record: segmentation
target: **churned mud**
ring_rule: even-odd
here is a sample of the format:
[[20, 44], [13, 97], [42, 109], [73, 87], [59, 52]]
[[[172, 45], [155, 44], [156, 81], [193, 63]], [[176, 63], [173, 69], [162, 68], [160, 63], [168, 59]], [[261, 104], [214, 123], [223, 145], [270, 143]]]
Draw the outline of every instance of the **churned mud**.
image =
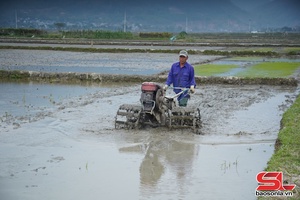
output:
[[[0, 195], [6, 199], [39, 199], [44, 196], [48, 199], [80, 199], [84, 198], [95, 199], [101, 198], [110, 199], [128, 198], [139, 199], [162, 199], [166, 198], [193, 199], [200, 197], [207, 199], [224, 197], [233, 198], [237, 196], [246, 199], [255, 199], [253, 192], [257, 185], [255, 178], [257, 173], [263, 170], [274, 149], [274, 145], [280, 126], [281, 115], [293, 101], [297, 92], [295, 87], [244, 86], [200, 85], [189, 103], [200, 108], [203, 122], [202, 135], [196, 135], [190, 130], [170, 130], [163, 127], [138, 130], [114, 130], [114, 118], [118, 108], [122, 103], [139, 104], [140, 85], [123, 86], [119, 85], [106, 86], [100, 85], [95, 88], [89, 86], [37, 85], [33, 84], [17, 85], [12, 84], [11, 89], [16, 91], [8, 96], [1, 95], [1, 113], [7, 112], [1, 116], [0, 175]], [[47, 99], [39, 106], [32, 97]], [[47, 94], [43, 91], [52, 87], [60, 87]], [[213, 192], [211, 190], [216, 184], [222, 186]], [[4, 109], [11, 104], [12, 111]], [[18, 111], [26, 108], [26, 112]]]
[[[264, 169], [274, 150], [274, 146], [280, 126], [280, 121], [283, 113], [293, 102], [299, 92], [299, 88], [292, 86], [200, 84], [189, 102], [189, 106], [198, 107], [201, 112], [203, 126], [200, 135], [195, 135], [190, 129], [178, 130], [162, 127], [137, 130], [114, 130], [114, 118], [118, 109], [121, 104], [139, 104], [141, 85], [132, 83], [70, 85], [29, 82], [18, 83], [1, 82], [0, 106], [0, 196], [5, 199], [145, 199], [256, 199], [254, 191], [257, 185], [256, 174]], [[163, 63], [164, 68], [169, 68], [168, 63]], [[147, 63], [143, 63], [147, 68], [151, 68]]]

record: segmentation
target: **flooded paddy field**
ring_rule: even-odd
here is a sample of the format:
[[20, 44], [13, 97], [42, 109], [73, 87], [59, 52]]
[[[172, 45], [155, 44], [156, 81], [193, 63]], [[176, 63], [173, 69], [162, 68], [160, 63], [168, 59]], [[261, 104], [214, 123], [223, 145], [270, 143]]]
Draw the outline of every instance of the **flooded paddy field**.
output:
[[[174, 61], [178, 61], [178, 55], [176, 54], [141, 53], [130, 53], [126, 54], [122, 53], [97, 53], [75, 52], [42, 51], [34, 50], [0, 50], [0, 57], [1, 61], [0, 70], [20, 70], [44, 72], [75, 72], [94, 73], [117, 74], [134, 74], [147, 75], [156, 74], [162, 71], [169, 70]], [[209, 56], [189, 55], [189, 63], [209, 62], [208, 61], [222, 58], [222, 56]]]
[[[143, 199], [195, 199], [199, 198], [212, 199], [225, 197], [232, 198], [255, 199], [254, 192], [257, 185], [255, 178], [256, 174], [263, 170], [274, 149], [274, 145], [280, 126], [281, 115], [292, 102], [296, 93], [296, 88], [274, 87], [269, 86], [257, 87], [256, 86], [240, 88], [236, 86], [200, 86], [197, 93], [192, 98], [190, 104], [200, 107], [203, 123], [203, 135], [195, 135], [191, 130], [170, 130], [166, 128], [150, 128], [139, 130], [114, 130], [114, 117], [119, 106], [124, 103], [138, 104], [140, 93], [140, 85], [133, 85], [129, 87], [115, 86], [99, 87], [97, 91], [89, 90], [82, 94], [82, 88], [75, 87], [70, 91], [64, 93], [64, 99], [57, 98], [53, 105], [39, 111], [39, 107], [28, 107], [35, 112], [25, 115], [1, 116], [0, 177], [0, 194], [7, 199], [39, 199], [43, 197], [50, 199], [62, 198], [67, 199], [80, 199], [84, 198], [95, 199], [101, 198], [110, 199], [122, 198]], [[32, 90], [30, 96], [39, 96], [39, 90]], [[23, 98], [16, 93], [15, 98], [21, 102]], [[52, 96], [60, 96], [59, 89], [57, 93], [53, 92]], [[61, 88], [70, 89], [69, 86], [60, 85]], [[219, 189], [211, 190], [216, 185], [220, 185]], [[35, 87], [43, 88], [39, 84]], [[19, 86], [14, 86], [16, 91]], [[24, 86], [18, 89], [24, 90]]]
[[[299, 88], [290, 86], [240, 85], [199, 85], [188, 105], [200, 108], [203, 123], [202, 134], [197, 136], [190, 130], [170, 130], [164, 127], [135, 130], [115, 130], [114, 125], [114, 118], [121, 103], [139, 104], [140, 92], [140, 84], [116, 84], [70, 85], [29, 82], [25, 83], [1, 82], [0, 87], [2, 91], [0, 101], [1, 105], [0, 124], [0, 196], [6, 199], [153, 199], [256, 199], [254, 192], [257, 185], [256, 174], [264, 169], [274, 150], [274, 146], [280, 126], [280, 121], [283, 113], [293, 102], [299, 92]], [[167, 61], [157, 68], [168, 69], [171, 63], [177, 59], [177, 55], [170, 55]], [[23, 62], [16, 59], [8, 65], [27, 63], [29, 67], [37, 58], [30, 61], [24, 55]], [[67, 68], [68, 53], [53, 52], [57, 58], [66, 59], [65, 64]], [[152, 69], [156, 67], [140, 61], [141, 66]], [[44, 67], [51, 67], [52, 60], [44, 63]], [[11, 50], [15, 56], [19, 55], [19, 50]], [[78, 53], [70, 53], [70, 55], [78, 58]], [[82, 62], [78, 68], [86, 66]], [[167, 55], [154, 54], [159, 57]], [[200, 61], [208, 58], [201, 57]], [[195, 58], [194, 62], [200, 62]]]

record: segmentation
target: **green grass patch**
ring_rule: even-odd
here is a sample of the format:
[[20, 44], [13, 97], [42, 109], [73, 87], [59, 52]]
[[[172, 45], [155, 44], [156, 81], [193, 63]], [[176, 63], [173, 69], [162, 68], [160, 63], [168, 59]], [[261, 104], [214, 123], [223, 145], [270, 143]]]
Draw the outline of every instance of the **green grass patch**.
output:
[[258, 48], [249, 48], [248, 50], [260, 52], [265, 52], [274, 51], [274, 48], [268, 47], [262, 47]]
[[230, 48], [231, 50], [236, 51], [246, 51], [261, 52], [271, 52], [275, 50], [274, 48], [270, 47], [245, 47], [247, 48], [233, 47], [235, 48]]
[[250, 56], [252, 57], [234, 57], [226, 59], [227, 60], [242, 61], [264, 61], [262, 60], [266, 57]]
[[292, 55], [290, 56], [295, 55], [300, 55], [300, 47], [287, 47], [282, 50], [287, 54], [285, 55]]
[[292, 62], [263, 62], [248, 68], [248, 69], [242, 72], [240, 72], [235, 76], [244, 77], [271, 77], [269, 78], [278, 77], [287, 77], [291, 75], [295, 72], [296, 69], [300, 67], [300, 63], [298, 62], [290, 63]]
[[204, 64], [202, 65], [198, 65], [194, 67], [195, 69], [195, 75], [202, 76], [213, 76], [213, 75], [225, 73], [237, 67], [237, 65], [229, 65], [211, 64]]
[[[275, 151], [268, 163], [266, 171], [282, 171], [285, 177], [289, 178], [294, 177], [292, 184], [300, 184], [300, 122], [300, 97], [299, 95], [295, 102], [284, 114], [282, 120], [282, 127], [278, 135], [278, 138], [276, 142]], [[297, 194], [292, 198], [299, 199], [300, 197], [300, 188], [296, 186]]]
[[299, 52], [300, 52], [300, 47], [286, 47], [282, 50], [287, 53], [288, 52], [294, 51]]
[[215, 50], [204, 50], [202, 53], [205, 55], [214, 55], [231, 56], [278, 56], [280, 55], [276, 52], [270, 51], [264, 51], [266, 52], [260, 51], [251, 51], [247, 50], [241, 51], [227, 51], [221, 50], [223, 51]]

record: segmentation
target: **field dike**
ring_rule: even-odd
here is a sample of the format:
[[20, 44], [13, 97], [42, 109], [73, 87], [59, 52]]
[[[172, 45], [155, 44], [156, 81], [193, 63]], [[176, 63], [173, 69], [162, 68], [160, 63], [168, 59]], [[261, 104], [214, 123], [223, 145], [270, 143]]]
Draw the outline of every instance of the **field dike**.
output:
[[[67, 83], [92, 82], [110, 83], [117, 82], [115, 83], [122, 82], [140, 83], [143, 82], [163, 82], [167, 79], [167, 75], [157, 74], [159, 75], [132, 75], [110, 74], [86, 73], [77, 73], [73, 72], [61, 73], [46, 72], [26, 71], [22, 71], [0, 70], [0, 80], [19, 81], [17, 80], [24, 81], [51, 82]], [[279, 85], [298, 86], [298, 80], [292, 77], [290, 78], [258, 78], [236, 77], [228, 76], [230, 77], [216, 77], [212, 76], [208, 77], [204, 76], [196, 76], [195, 79], [198, 84], [220, 84], [243, 85]]]

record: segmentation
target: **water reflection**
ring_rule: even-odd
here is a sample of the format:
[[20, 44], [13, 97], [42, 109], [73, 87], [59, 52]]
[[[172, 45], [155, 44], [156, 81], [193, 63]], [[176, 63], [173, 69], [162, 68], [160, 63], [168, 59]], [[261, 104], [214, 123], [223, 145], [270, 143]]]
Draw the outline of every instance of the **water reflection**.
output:
[[[159, 193], [159, 185], [163, 185], [163, 187], [169, 186], [173, 187], [175, 183], [178, 188], [178, 192], [183, 194], [179, 195], [186, 196], [184, 195], [188, 191], [183, 188], [190, 186], [186, 184], [192, 175], [193, 162], [195, 161], [199, 151], [198, 146], [193, 143], [191, 143], [180, 141], [174, 138], [170, 134], [162, 135], [153, 134], [155, 135], [150, 136], [144, 144], [139, 144], [132, 146], [123, 147], [119, 149], [120, 152], [129, 153], [134, 152], [144, 154], [144, 158], [141, 162], [139, 170], [140, 178], [140, 191], [142, 197], [147, 197], [152, 196], [156, 193]], [[170, 182], [165, 184], [164, 181]]]
[[[239, 144], [223, 143], [227, 138], [226, 134], [215, 137], [213, 144], [206, 143], [204, 139], [211, 136], [194, 136], [188, 132], [180, 133], [180, 131], [165, 131], [159, 128], [153, 130], [131, 131], [123, 134], [116, 139], [122, 144], [118, 151], [122, 154], [126, 154], [125, 157], [134, 157], [134, 154], [143, 155], [137, 162], [140, 162], [136, 173], [139, 173], [139, 199], [239, 199], [255, 199], [253, 192], [257, 184], [255, 177], [258, 172], [264, 169], [266, 160], [268, 160], [274, 149], [272, 142], [268, 143], [251, 143]], [[216, 144], [217, 141], [222, 144]]]
[[153, 145], [156, 145], [151, 142], [146, 151], [146, 154], [140, 166], [140, 183], [142, 186], [143, 187], [148, 187], [155, 186], [163, 174], [165, 170], [165, 168], [161, 161], [160, 161], [158, 153], [154, 150], [153, 149]]

